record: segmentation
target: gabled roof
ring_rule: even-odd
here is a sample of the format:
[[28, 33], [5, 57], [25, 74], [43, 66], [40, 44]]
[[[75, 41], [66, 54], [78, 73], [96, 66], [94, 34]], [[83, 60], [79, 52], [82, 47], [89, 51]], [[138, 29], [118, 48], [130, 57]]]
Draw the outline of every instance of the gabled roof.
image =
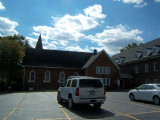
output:
[[[123, 63], [121, 64], [130, 62], [135, 61], [135, 52], [139, 52], [143, 53], [146, 48], [148, 49], [152, 49], [153, 46], [159, 46], [160, 44], [160, 38], [149, 42], [145, 44], [142, 44], [136, 47], [130, 49], [130, 50], [117, 54], [113, 56], [112, 57], [113, 60], [120, 57], [124, 57], [125, 59]], [[143, 59], [144, 57], [144, 55], [141, 55], [143, 56], [139, 59]], [[151, 57], [150, 55], [149, 57]]]
[[64, 51], [52, 50], [48, 50], [42, 49], [44, 50], [39, 50], [31, 48], [29, 48], [28, 50], [27, 48], [25, 55], [26, 55], [23, 60], [23, 66], [46, 67], [51, 67], [66, 68], [81, 69], [84, 65], [94, 54], [95, 53], [80, 52]]
[[98, 53], [98, 54], [91, 57], [82, 68], [83, 69], [85, 69], [89, 67], [100, 55], [104, 52], [106, 56], [110, 59], [113, 64], [114, 65], [115, 65], [118, 70], [119, 68], [117, 65], [110, 57], [106, 52], [107, 51], [103, 50]]

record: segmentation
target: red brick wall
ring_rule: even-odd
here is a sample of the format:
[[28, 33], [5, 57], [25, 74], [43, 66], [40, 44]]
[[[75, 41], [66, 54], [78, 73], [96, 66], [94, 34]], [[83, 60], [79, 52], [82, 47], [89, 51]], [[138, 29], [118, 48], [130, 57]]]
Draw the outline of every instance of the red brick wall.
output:
[[[124, 65], [120, 65], [119, 67], [120, 67], [123, 73], [130, 73], [134, 75], [136, 79], [137, 82], [138, 80], [138, 84], [136, 85], [144, 84], [146, 79], [148, 79], [152, 82], [150, 83], [154, 83], [155, 78], [156, 79], [159, 79], [160, 81], [160, 67], [158, 72], [157, 70], [155, 73], [154, 68], [154, 64], [155, 62], [159, 62], [160, 64], [160, 58], [157, 58], [153, 59], [148, 59], [144, 61], [139, 61], [132, 63]], [[145, 64], [149, 64], [149, 72], [145, 72]], [[139, 73], [135, 73], [135, 66], [138, 65], [139, 69]]]
[[[26, 67], [25, 69], [24, 84], [24, 88], [27, 89], [30, 87], [34, 89], [34, 90], [45, 89], [57, 89], [58, 87], [58, 82], [60, 73], [63, 72], [65, 73], [65, 79], [69, 78], [67, 77], [69, 76], [73, 76], [76, 71], [79, 75], [83, 75], [83, 74], [80, 70], [68, 69], [51, 68], [46, 68], [30, 67]], [[28, 83], [30, 73], [33, 69], [35, 72], [35, 82], [30, 83], [29, 81]], [[48, 70], [50, 73], [50, 82], [48, 83], [43, 82], [43, 81], [45, 78], [45, 74]]]
[[[65, 73], [65, 80], [66, 78], [67, 80], [68, 76], [73, 76], [76, 71], [80, 76], [85, 76], [86, 74], [86, 69], [84, 70], [69, 69], [51, 68], [47, 68], [29, 67], [25, 67], [24, 85], [24, 87], [25, 89], [32, 88], [35, 90], [42, 89], [57, 89], [58, 87], [58, 82], [60, 73], [63, 72]], [[90, 76], [100, 78], [110, 78], [110, 86], [105, 86], [109, 89], [112, 89], [116, 87], [115, 81], [117, 78], [118, 71], [116, 67], [114, 65], [106, 55], [104, 51], [89, 67], [87, 70], [87, 76]], [[96, 74], [96, 66], [110, 67], [110, 74]], [[31, 83], [28, 82], [30, 73], [33, 69], [35, 72], [35, 82]], [[45, 72], [46, 72], [49, 71], [50, 73], [50, 83], [44, 83], [43, 81], [45, 78]]]
[[[110, 85], [105, 87], [108, 89], [114, 89], [116, 86], [115, 80], [117, 79], [118, 71], [118, 70], [115, 66], [111, 61], [110, 58], [109, 59], [105, 53], [104, 51], [89, 67], [87, 70], [87, 76], [91, 76], [99, 78], [110, 78]], [[110, 67], [110, 74], [96, 74], [96, 66], [106, 67]]]

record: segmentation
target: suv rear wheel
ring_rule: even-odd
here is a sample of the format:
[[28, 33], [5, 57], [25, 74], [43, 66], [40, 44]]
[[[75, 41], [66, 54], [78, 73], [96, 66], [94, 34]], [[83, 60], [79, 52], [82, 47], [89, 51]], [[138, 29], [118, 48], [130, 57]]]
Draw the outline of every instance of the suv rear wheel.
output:
[[69, 96], [68, 101], [68, 106], [71, 110], [74, 106], [74, 105], [72, 97], [73, 96]]
[[100, 109], [101, 105], [101, 103], [97, 103], [95, 104], [94, 105], [95, 110], [96, 109]]

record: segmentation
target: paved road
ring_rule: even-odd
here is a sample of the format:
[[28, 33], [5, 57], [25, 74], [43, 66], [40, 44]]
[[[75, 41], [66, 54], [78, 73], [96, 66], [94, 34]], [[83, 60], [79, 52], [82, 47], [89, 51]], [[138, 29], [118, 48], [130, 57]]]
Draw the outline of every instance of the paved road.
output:
[[138, 101], [134, 102], [129, 101], [127, 92], [109, 92], [106, 94], [107, 98], [107, 100], [100, 110], [94, 110], [92, 106], [84, 106], [80, 105], [76, 106], [76, 108], [72, 110], [69, 110], [66, 103], [61, 104], [61, 105], [57, 103], [56, 97], [57, 93], [55, 92], [26, 92], [22, 93], [18, 93], [2, 94], [0, 96], [0, 120], [81, 120], [85, 119], [106, 120], [159, 120], [160, 118], [160, 106], [156, 105], [154, 105], [151, 103]]

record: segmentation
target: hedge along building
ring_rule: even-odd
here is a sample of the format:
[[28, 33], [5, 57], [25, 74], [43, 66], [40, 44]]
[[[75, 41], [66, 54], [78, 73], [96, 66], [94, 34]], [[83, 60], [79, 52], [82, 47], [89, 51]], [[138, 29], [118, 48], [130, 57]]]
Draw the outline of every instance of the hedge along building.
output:
[[34, 48], [30, 48], [26, 50], [25, 56], [23, 60], [24, 75], [23, 79], [23, 83], [24, 89], [31, 89], [35, 90], [44, 89], [56, 89], [60, 86], [59, 85], [64, 83], [66, 79], [70, 76], [90, 76], [100, 78], [106, 87], [108, 89], [112, 89], [116, 87], [116, 85], [115, 81], [116, 81], [119, 69], [117, 65], [113, 62], [105, 50], [103, 50], [97, 53], [97, 49], [96, 51], [95, 49], [93, 53], [83, 52], [66, 51], [52, 50], [43, 49], [41, 35], [40, 35], [37, 42], [35, 49]]

